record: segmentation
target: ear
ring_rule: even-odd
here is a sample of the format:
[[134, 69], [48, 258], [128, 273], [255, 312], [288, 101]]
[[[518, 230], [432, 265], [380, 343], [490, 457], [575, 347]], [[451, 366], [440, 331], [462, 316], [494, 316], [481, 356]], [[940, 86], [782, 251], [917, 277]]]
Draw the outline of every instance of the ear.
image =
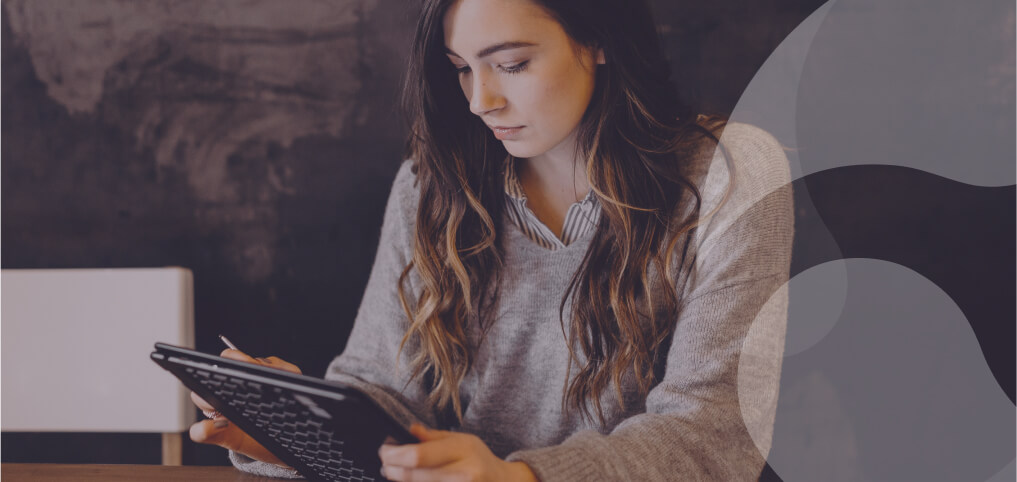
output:
[[604, 52], [602, 48], [598, 49], [597, 50], [597, 58], [596, 63], [599, 64], [606, 64], [606, 62]]

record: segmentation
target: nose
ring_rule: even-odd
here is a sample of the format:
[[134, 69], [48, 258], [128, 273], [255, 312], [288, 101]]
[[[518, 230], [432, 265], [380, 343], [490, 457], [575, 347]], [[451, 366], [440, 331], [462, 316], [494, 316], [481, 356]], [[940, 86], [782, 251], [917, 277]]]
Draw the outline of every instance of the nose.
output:
[[469, 100], [471, 112], [479, 116], [504, 107], [505, 103], [505, 98], [499, 91], [498, 87], [491, 78], [485, 77], [481, 77], [479, 74], [474, 77], [471, 88], [471, 95]]

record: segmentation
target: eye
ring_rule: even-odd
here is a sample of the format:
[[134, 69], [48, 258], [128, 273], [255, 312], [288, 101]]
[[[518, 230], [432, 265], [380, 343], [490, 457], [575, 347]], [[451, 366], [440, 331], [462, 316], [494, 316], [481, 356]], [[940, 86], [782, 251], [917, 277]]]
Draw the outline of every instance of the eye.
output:
[[521, 72], [525, 70], [529, 61], [525, 61], [520, 63], [513, 66], [507, 67], [503, 67], [502, 70], [507, 73], [512, 74]]
[[[520, 63], [513, 66], [505, 67], [499, 67], [502, 71], [509, 74], [513, 74], [521, 72], [525, 70], [529, 61], [525, 61]], [[469, 66], [465, 66], [463, 67], [455, 69], [458, 74], [462, 75], [470, 72]]]

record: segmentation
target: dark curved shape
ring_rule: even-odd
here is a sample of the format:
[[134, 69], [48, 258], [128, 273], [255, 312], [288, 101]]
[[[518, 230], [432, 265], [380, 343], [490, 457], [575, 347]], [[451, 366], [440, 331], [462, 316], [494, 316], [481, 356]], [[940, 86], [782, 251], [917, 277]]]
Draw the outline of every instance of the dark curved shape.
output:
[[873, 258], [897, 263], [920, 273], [945, 291], [957, 304], [971, 324], [993, 375], [1011, 401], [1015, 400], [1014, 338], [1017, 315], [1014, 304], [1015, 282], [1015, 186], [983, 187], [965, 184], [919, 170], [897, 166], [863, 165], [826, 170], [795, 180], [796, 230], [791, 276], [828, 261], [847, 258]]

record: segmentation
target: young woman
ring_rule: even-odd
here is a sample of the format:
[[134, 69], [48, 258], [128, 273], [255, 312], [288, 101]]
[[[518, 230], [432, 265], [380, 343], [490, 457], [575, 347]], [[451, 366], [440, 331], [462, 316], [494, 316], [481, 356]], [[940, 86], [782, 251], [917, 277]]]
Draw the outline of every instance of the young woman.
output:
[[[412, 125], [405, 162], [397, 174], [387, 206], [376, 260], [348, 343], [325, 377], [357, 385], [399, 416], [422, 442], [380, 449], [386, 477], [393, 480], [745, 480], [758, 478], [769, 449], [783, 346], [793, 213], [787, 161], [777, 140], [757, 128], [700, 117], [677, 100], [648, 5], [642, 0], [425, 0], [416, 33], [402, 101]], [[271, 454], [222, 417], [192, 426], [192, 439], [228, 447], [235, 464], [243, 470], [269, 475], [291, 476]], [[275, 358], [258, 361], [228, 349], [223, 355], [296, 371], [295, 367]]]

